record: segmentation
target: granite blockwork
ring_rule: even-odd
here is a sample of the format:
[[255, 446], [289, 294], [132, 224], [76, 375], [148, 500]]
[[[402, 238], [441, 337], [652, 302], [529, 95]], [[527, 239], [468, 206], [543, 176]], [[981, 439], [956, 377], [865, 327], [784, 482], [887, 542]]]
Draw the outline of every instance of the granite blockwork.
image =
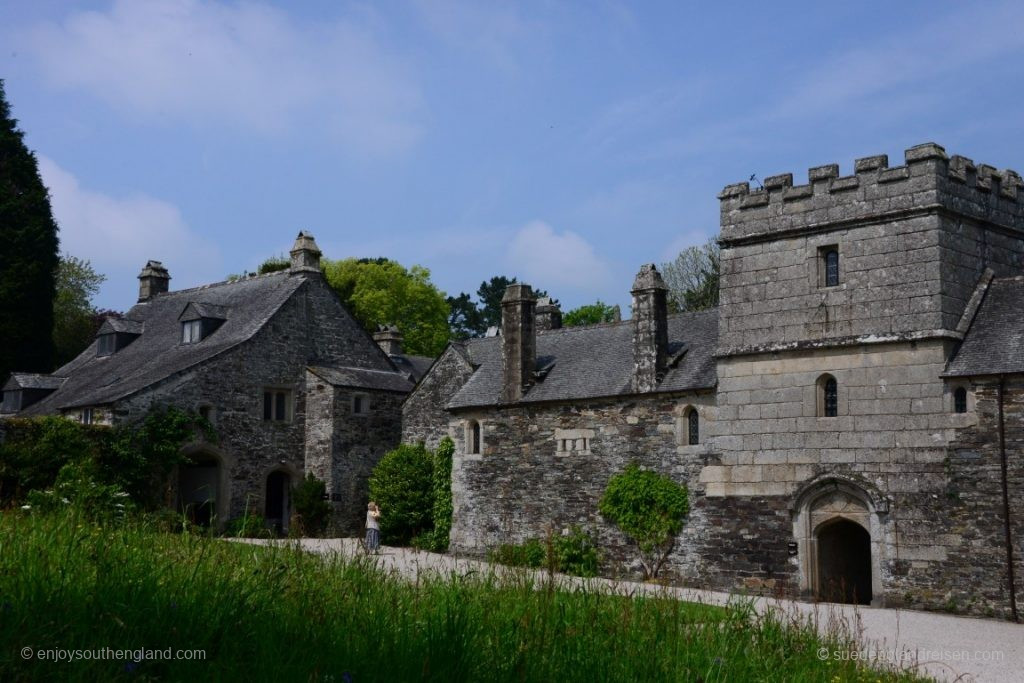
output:
[[[1010, 618], [1024, 597], [1024, 311], [1024, 204], [1021, 178], [926, 144], [906, 150], [904, 165], [890, 166], [884, 154], [858, 159], [845, 177], [836, 163], [811, 168], [805, 184], [795, 186], [792, 173], [769, 176], [757, 191], [742, 182], [722, 190], [720, 306], [704, 314], [668, 315], [663, 280], [652, 265], [642, 267], [633, 286], [632, 321], [561, 330], [532, 320], [522, 287], [509, 293], [504, 342], [488, 338], [451, 346], [403, 405], [403, 440], [435, 443], [444, 432], [455, 438], [453, 551], [481, 556], [497, 544], [541, 537], [579, 523], [600, 538], [605, 572], [634, 576], [639, 568], [627, 539], [600, 518], [596, 506], [609, 478], [633, 461], [688, 485], [692, 512], [664, 571], [675, 583], [752, 593], [941, 610]], [[478, 450], [471, 438], [478, 425], [481, 437]]]

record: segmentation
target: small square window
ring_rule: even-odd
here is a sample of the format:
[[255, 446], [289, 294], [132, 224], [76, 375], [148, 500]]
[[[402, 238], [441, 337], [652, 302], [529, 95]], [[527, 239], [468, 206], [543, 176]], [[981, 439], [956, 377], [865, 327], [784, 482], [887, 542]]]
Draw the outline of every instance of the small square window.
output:
[[356, 415], [363, 415], [369, 413], [369, 397], [361, 394], [356, 394], [352, 396], [352, 413]]
[[88, 425], [93, 423], [94, 416], [93, 415], [93, 409], [87, 408], [82, 410], [81, 415], [81, 423]]
[[97, 337], [97, 356], [99, 357], [112, 355], [116, 349], [116, 343], [115, 334], [111, 333], [109, 334], [102, 334]]

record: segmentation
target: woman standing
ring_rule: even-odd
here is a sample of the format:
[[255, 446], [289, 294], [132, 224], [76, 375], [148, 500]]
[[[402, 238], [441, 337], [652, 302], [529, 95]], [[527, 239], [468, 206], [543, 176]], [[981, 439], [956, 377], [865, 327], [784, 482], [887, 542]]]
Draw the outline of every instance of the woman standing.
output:
[[366, 521], [366, 539], [365, 544], [368, 552], [376, 553], [380, 543], [380, 536], [378, 520], [381, 514], [380, 509], [375, 502], [371, 501], [368, 505], [368, 511]]

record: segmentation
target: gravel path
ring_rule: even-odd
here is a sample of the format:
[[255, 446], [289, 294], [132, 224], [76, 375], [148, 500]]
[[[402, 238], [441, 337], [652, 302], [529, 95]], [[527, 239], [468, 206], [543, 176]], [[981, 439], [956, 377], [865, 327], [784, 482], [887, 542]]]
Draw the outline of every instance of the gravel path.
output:
[[[851, 653], [822, 653], [824, 657], [836, 656], [883, 659], [888, 662], [917, 662], [922, 671], [942, 681], [1024, 683], [1024, 624], [1020, 624], [915, 611], [757, 598], [754, 606], [760, 611], [775, 609], [812, 616], [823, 630], [838, 622], [860, 634], [863, 650]], [[382, 547], [374, 559], [381, 568], [413, 579], [422, 573], [458, 574], [512, 571], [486, 562], [402, 548]], [[604, 579], [586, 579], [557, 575], [558, 582], [565, 587], [586, 586], [621, 594], [643, 594], [667, 596], [698, 603], [725, 605], [733, 596], [728, 593], [681, 588], [671, 588], [635, 582]], [[300, 544], [306, 550], [323, 554], [339, 553], [347, 557], [363, 553], [357, 539], [301, 539]], [[260, 544], [275, 542], [248, 540]], [[535, 572], [538, 578], [544, 577], [544, 572]]]

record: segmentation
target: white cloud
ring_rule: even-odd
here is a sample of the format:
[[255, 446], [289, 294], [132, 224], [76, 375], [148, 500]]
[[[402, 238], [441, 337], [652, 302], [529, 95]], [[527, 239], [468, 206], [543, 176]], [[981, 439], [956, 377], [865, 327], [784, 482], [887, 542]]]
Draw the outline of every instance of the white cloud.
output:
[[419, 136], [422, 104], [419, 90], [404, 68], [381, 49], [373, 16], [351, 17], [320, 25], [297, 24], [283, 11], [263, 4], [242, 2], [230, 5], [192, 0], [156, 0], [152, 2], [117, 0], [107, 12], [74, 12], [60, 25], [48, 24], [26, 34], [26, 50], [36, 58], [46, 79], [58, 86], [84, 89], [117, 109], [152, 118], [169, 118], [199, 125], [239, 126], [265, 134], [279, 134], [307, 126], [361, 154], [388, 153], [408, 148]]
[[557, 232], [549, 225], [541, 221], [532, 221], [518, 230], [513, 237], [506, 253], [506, 263], [509, 269], [522, 280], [557, 295], [558, 290], [562, 288], [581, 290], [599, 290], [607, 286], [609, 277], [609, 266], [595, 253], [593, 247], [581, 236], [571, 231]]
[[98, 303], [101, 307], [124, 308], [134, 302], [137, 291], [136, 277], [148, 259], [161, 260], [170, 271], [174, 290], [222, 279], [225, 274], [218, 249], [191, 231], [174, 205], [145, 195], [117, 198], [83, 188], [76, 177], [45, 156], [38, 155], [39, 169], [44, 183], [50, 190], [52, 210], [59, 226], [62, 252], [89, 260], [96, 271], [108, 276]]
[[535, 49], [537, 37], [544, 33], [544, 25], [537, 20], [524, 20], [515, 4], [493, 4], [462, 0], [414, 0], [414, 4], [426, 28], [440, 40], [453, 48], [474, 53], [510, 72], [518, 71], [518, 53], [525, 48]]

